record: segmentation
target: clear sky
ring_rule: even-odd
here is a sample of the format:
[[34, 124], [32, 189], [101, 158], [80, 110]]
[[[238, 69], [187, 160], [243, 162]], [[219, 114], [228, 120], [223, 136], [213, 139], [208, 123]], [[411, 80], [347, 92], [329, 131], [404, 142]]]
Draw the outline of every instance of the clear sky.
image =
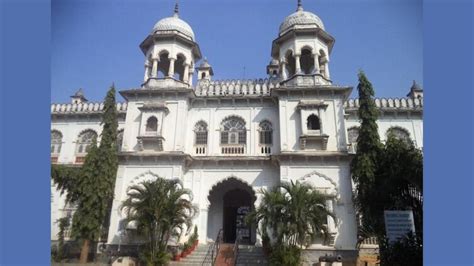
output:
[[[84, 88], [86, 97], [91, 101], [101, 101], [110, 85], [114, 82], [118, 90], [136, 88], [143, 82], [144, 68], [144, 57], [138, 46], [150, 32], [154, 24], [162, 18], [173, 15], [174, 0], [52, 0], [51, 102], [70, 102], [69, 97], [80, 87]], [[356, 97], [357, 71], [362, 68], [374, 86], [377, 97], [405, 97], [413, 81], [423, 84], [422, 4], [422, 0], [303, 0], [303, 9], [314, 13], [322, 19], [326, 29], [336, 40], [330, 59], [330, 73], [334, 84], [354, 86], [352, 97]], [[285, 17], [296, 10], [297, 0], [179, 0], [180, 17], [191, 25], [202, 53], [208, 59], [214, 70], [214, 79], [266, 78], [266, 66], [270, 60], [270, 50], [272, 42], [277, 36], [279, 26]]]

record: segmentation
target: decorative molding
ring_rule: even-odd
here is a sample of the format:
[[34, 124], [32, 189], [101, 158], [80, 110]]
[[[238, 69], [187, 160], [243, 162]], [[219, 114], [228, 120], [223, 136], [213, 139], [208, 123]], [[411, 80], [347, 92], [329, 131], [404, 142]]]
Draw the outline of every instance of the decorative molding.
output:
[[325, 101], [321, 100], [300, 100], [297, 106], [297, 109], [317, 109], [322, 108], [326, 109], [328, 105]]
[[326, 175], [323, 174], [318, 172], [318, 171], [315, 170], [297, 179], [298, 180], [305, 183], [309, 184], [313, 186], [317, 189], [317, 186], [314, 185], [314, 182], [311, 182], [311, 178], [312, 176], [316, 176], [320, 177], [329, 182], [334, 186], [334, 193], [328, 193], [327, 195], [335, 197], [339, 202], [340, 198], [340, 195], [337, 183], [332, 179]]

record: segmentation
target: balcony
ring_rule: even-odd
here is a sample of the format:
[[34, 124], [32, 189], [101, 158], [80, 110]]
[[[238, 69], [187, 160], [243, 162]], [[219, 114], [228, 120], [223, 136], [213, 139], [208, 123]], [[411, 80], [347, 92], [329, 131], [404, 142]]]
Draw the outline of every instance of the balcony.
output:
[[206, 155], [207, 145], [195, 145], [194, 148], [195, 155]]
[[237, 145], [222, 145], [221, 148], [221, 153], [224, 155], [241, 155], [246, 153], [246, 149], [245, 145], [241, 145], [235, 144]]
[[141, 152], [146, 150], [151, 151], [163, 151], [163, 145], [164, 137], [159, 134], [155, 131], [150, 131], [152, 132], [142, 132], [138, 137], [137, 135], [138, 144], [138, 148]]
[[270, 155], [271, 153], [271, 146], [273, 145], [259, 145], [259, 150], [261, 154], [266, 155]]
[[326, 150], [327, 148], [327, 144], [329, 136], [325, 134], [320, 134], [322, 133], [318, 130], [308, 130], [308, 133], [300, 136], [300, 148], [303, 150], [307, 149]]

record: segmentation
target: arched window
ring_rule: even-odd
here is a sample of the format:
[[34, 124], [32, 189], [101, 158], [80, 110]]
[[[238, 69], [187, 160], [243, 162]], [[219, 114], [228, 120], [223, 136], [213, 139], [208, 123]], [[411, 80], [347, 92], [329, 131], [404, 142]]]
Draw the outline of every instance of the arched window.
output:
[[238, 117], [233, 116], [225, 119], [221, 124], [221, 144], [246, 144], [246, 131], [245, 124], [244, 120]]
[[146, 125], [146, 132], [157, 132], [158, 124], [157, 118], [153, 116], [152, 116], [148, 118]]
[[388, 129], [386, 134], [388, 138], [388, 136], [392, 135], [396, 138], [400, 140], [402, 140], [406, 142], [409, 142], [410, 140], [409, 132], [405, 129], [400, 127], [392, 127]]
[[272, 143], [272, 126], [270, 122], [268, 121], [262, 121], [259, 126], [259, 134], [260, 138], [259, 139], [260, 144], [265, 145], [271, 145]]
[[195, 131], [195, 144], [198, 145], [207, 145], [208, 132], [207, 125], [204, 121], [199, 121], [201, 122], [196, 123], [194, 131]]
[[307, 119], [307, 129], [310, 130], [320, 130], [320, 119], [315, 114], [311, 114]]
[[288, 73], [288, 77], [292, 77], [295, 73], [296, 70], [295, 69], [296, 67], [295, 58], [292, 51], [290, 50], [289, 50], [286, 55], [285, 58], [287, 63], [286, 66]]
[[169, 53], [166, 51], [164, 51], [159, 54], [159, 57], [158, 67], [157, 72], [158, 70], [157, 76], [159, 78], [163, 78], [167, 76], [168, 74], [170, 63], [169, 57]]
[[97, 139], [97, 134], [95, 131], [91, 130], [84, 130], [79, 136], [77, 142], [77, 146], [76, 153], [78, 154], [82, 154], [87, 153], [89, 147], [92, 143], [94, 139]]
[[124, 130], [122, 129], [118, 131], [117, 136], [117, 151], [121, 151], [122, 146], [123, 142], [123, 138]]
[[51, 154], [59, 154], [61, 150], [63, 136], [62, 136], [61, 132], [60, 132], [56, 130], [52, 130], [51, 133]]
[[359, 134], [359, 128], [357, 127], [352, 127], [348, 129], [348, 144], [349, 152], [351, 153], [355, 153], [357, 149], [357, 141]]
[[184, 74], [185, 62], [186, 58], [181, 54], [178, 54], [174, 64], [174, 78], [181, 81], [184, 81]]
[[357, 143], [357, 141], [359, 134], [359, 128], [357, 127], [352, 127], [348, 129], [348, 142], [351, 144]]
[[302, 70], [304, 74], [311, 74], [314, 68], [314, 61], [312, 53], [310, 49], [304, 48], [301, 52], [301, 56], [300, 60], [301, 64], [301, 70]]

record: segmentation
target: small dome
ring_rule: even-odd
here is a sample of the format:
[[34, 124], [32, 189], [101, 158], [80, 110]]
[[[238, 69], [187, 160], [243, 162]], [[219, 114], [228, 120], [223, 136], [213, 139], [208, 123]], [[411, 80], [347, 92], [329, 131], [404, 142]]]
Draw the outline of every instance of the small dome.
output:
[[284, 21], [281, 24], [279, 30], [279, 35], [281, 36], [289, 30], [295, 28], [302, 29], [302, 28], [306, 29], [311, 28], [320, 28], [324, 30], [324, 26], [321, 20], [318, 16], [313, 13], [304, 11], [300, 6], [297, 11], [290, 15], [286, 17]]
[[195, 38], [194, 33], [190, 25], [186, 22], [178, 17], [177, 13], [175, 13], [174, 16], [165, 18], [162, 19], [155, 24], [153, 28], [152, 33], [156, 33], [158, 31], [178, 31], [183, 34], [187, 37], [194, 41]]
[[269, 64], [269, 65], [276, 66], [274, 65], [278, 66], [279, 64], [278, 60], [274, 59], [272, 59]]
[[199, 68], [209, 68], [211, 67], [207, 60], [207, 59], [206, 57], [202, 63], [201, 61], [201, 65], [200, 63]]

